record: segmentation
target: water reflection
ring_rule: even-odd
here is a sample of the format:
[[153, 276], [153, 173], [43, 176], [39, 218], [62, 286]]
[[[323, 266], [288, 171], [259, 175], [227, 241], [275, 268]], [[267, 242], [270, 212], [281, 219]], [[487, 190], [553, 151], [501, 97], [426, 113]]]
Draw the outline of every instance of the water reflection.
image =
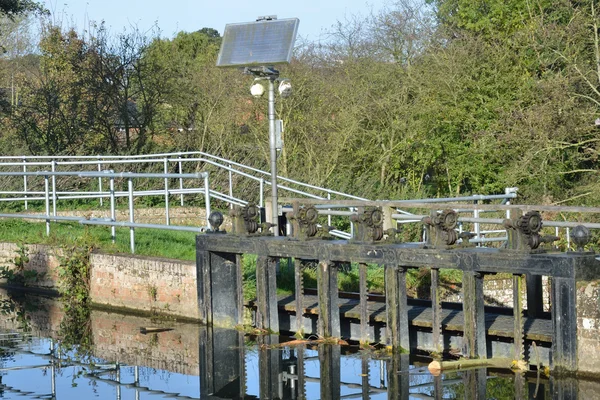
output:
[[[96, 310], [90, 314], [90, 334], [91, 352], [81, 352], [79, 347], [67, 347], [57, 334], [65, 329], [61, 305], [52, 299], [34, 298], [18, 298], [0, 293], [0, 302], [13, 302], [1, 308], [3, 316], [0, 322], [0, 398], [79, 399], [83, 398], [122, 399], [324, 399], [519, 399], [589, 399], [600, 393], [600, 383], [572, 380], [558, 380], [534, 374], [516, 375], [508, 371], [471, 370], [434, 377], [426, 370], [427, 360], [421, 360], [398, 354], [394, 356], [318, 342], [301, 343], [272, 335], [254, 337], [235, 331], [128, 316]], [[156, 324], [173, 330], [139, 330]]]

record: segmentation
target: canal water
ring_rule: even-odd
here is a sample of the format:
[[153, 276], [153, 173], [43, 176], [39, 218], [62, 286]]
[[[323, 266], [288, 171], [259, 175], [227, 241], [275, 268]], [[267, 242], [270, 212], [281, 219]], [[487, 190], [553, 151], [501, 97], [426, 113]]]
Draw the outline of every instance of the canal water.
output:
[[83, 320], [65, 313], [60, 302], [55, 299], [0, 291], [0, 399], [259, 399], [535, 399], [587, 399], [600, 398], [600, 384], [590, 381], [560, 380], [537, 373], [521, 375], [506, 371], [479, 369], [432, 376], [427, 369], [428, 359], [381, 353], [374, 349], [362, 350], [355, 346], [344, 346], [322, 343], [317, 340], [302, 343], [286, 337], [252, 335], [238, 331], [211, 329], [195, 324], [178, 323], [164, 318], [155, 319], [98, 310], [92, 310]]

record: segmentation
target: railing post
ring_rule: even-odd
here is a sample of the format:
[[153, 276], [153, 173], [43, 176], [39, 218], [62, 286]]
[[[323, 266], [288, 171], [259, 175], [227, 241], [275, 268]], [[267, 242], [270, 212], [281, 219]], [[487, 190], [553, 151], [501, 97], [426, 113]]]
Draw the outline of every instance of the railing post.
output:
[[50, 221], [49, 217], [50, 215], [49, 184], [49, 180], [48, 175], [44, 175], [45, 193], [45, 200], [46, 222], [46, 235], [49, 236], [50, 232]]
[[320, 260], [317, 271], [318, 302], [319, 306], [318, 335], [322, 337], [331, 337], [338, 338], [341, 336], [340, 325], [340, 315], [338, 295], [337, 275], [338, 269], [336, 264], [328, 260]]
[[404, 352], [410, 350], [407, 300], [406, 277], [407, 268], [395, 265], [385, 265], [385, 283], [387, 320], [386, 327], [386, 335], [387, 345], [392, 347], [395, 352], [399, 351]]
[[[481, 247], [481, 242], [478, 241], [481, 239], [481, 235], [480, 226], [479, 222], [475, 222], [474, 225], [475, 229], [476, 239], [478, 240], [477, 245], [477, 247]], [[478, 209], [475, 209], [473, 215], [474, 213], [474, 218], [479, 218], [479, 214], [480, 214]], [[474, 200], [476, 201], [474, 202], [477, 206], [478, 203], [478, 200]]]
[[[111, 220], [112, 222], [116, 222], [115, 198], [114, 183], [114, 178], [112, 175], [110, 178], [110, 187], [109, 185], [110, 193], [110, 210]], [[111, 238], [113, 243], [115, 243], [116, 237], [116, 228], [113, 224], [111, 227]]]
[[[98, 184], [100, 197], [99, 199], [100, 205], [102, 208], [103, 204], [103, 200], [102, 193], [103, 189], [102, 184], [102, 178], [100, 177], [98, 177]], [[97, 171], [100, 172], [102, 171], [102, 167], [101, 163], [98, 163], [97, 167]], [[100, 157], [98, 154], [97, 159], [98, 157], [98, 161], [100, 161]]]
[[[165, 206], [165, 213], [166, 225], [170, 225], [169, 201], [169, 191], [168, 178], [164, 178]], [[164, 173], [167, 174], [168, 172], [168, 159], [164, 157]]]
[[[229, 194], [231, 200], [233, 197], [233, 191], [232, 172], [232, 165], [230, 164], [228, 165], [229, 171], [228, 169], [229, 185]], [[233, 203], [230, 201], [229, 205], [231, 209], [233, 207]]]
[[[179, 153], [178, 162], [178, 166], [179, 174], [181, 174], [183, 173], [182, 168], [182, 162], [181, 153]], [[180, 193], [180, 203], [183, 208], [184, 205], [184, 197], [183, 193]], [[183, 179], [181, 178], [179, 178], [179, 185], [180, 191], [183, 191]]]
[[[23, 157], [23, 170], [24, 174], [23, 179], [24, 197], [27, 198], [28, 187], [27, 174], [26, 176], [27, 170], [26, 162], [26, 157]], [[28, 210], [28, 202], [26, 199], [24, 203], [25, 210]]]
[[205, 206], [205, 210], [207, 226], [210, 226], [209, 215], [210, 217], [211, 211], [210, 197], [209, 180], [209, 176], [208, 172], [205, 172], [204, 179], [204, 184]]
[[[53, 173], [52, 177], [52, 200], [53, 216], [56, 216], [56, 177]], [[56, 161], [52, 160], [51, 168], [52, 172], [56, 172]]]
[[[330, 215], [328, 215], [328, 226], [331, 226], [332, 224], [332, 216]], [[331, 200], [331, 193], [328, 192], [327, 195], [327, 199], [330, 200]], [[331, 211], [331, 208], [329, 208], [328, 211]]]
[[262, 209], [264, 206], [264, 178], [260, 178], [259, 184], [260, 188], [259, 201], [259, 205]]
[[[129, 222], [133, 224], [134, 222], [134, 208], [133, 189], [133, 185], [132, 178], [128, 178], [128, 187], [129, 209]], [[136, 253], [135, 252], [135, 229], [132, 225], [130, 228], [130, 249], [132, 254]]]

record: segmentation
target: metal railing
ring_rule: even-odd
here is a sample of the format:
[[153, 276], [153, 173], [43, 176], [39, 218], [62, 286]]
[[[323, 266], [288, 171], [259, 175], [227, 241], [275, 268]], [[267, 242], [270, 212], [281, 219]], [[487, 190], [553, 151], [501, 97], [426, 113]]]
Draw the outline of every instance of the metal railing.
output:
[[[74, 221], [84, 225], [99, 225], [111, 227], [111, 238], [114, 243], [116, 236], [115, 227], [128, 227], [130, 231], [130, 251], [135, 254], [135, 228], [144, 228], [195, 232], [200, 233], [207, 229], [209, 216], [211, 211], [211, 197], [223, 197], [215, 192], [211, 193], [209, 185], [209, 174], [206, 172], [187, 174], [114, 172], [110, 171], [91, 172], [87, 171], [75, 172], [42, 171], [28, 172], [0, 172], [0, 177], [22, 176], [27, 177], [42, 177], [44, 182], [44, 192], [34, 192], [35, 196], [30, 196], [30, 192], [25, 192], [23, 198], [0, 198], [0, 201], [44, 201], [45, 214], [0, 213], [0, 217], [7, 218], [35, 219], [46, 220], [46, 235], [50, 234], [50, 221]], [[167, 204], [169, 195], [180, 194], [181, 190], [170, 190], [168, 186], [168, 179], [188, 179], [203, 180], [203, 186], [192, 189], [186, 189], [185, 193], [203, 193], [207, 225], [199, 227], [170, 225], [168, 211], [167, 211], [167, 224], [143, 224], [135, 222], [134, 197], [145, 196], [154, 196], [164, 194]], [[110, 218], [98, 219], [88, 219], [83, 217], [65, 216], [57, 216], [57, 203], [59, 199], [103, 198], [107, 196], [110, 200]], [[97, 178], [109, 180], [109, 192], [57, 192], [56, 181], [57, 176], [84, 178]], [[165, 185], [164, 191], [134, 191], [134, 179], [143, 179], [164, 179]], [[116, 201], [117, 197], [127, 197], [128, 201], [129, 218], [128, 222], [116, 220]], [[116, 178], [125, 179], [128, 187], [127, 191], [115, 191], [114, 182]]]
[[[4, 172], [5, 176], [23, 176], [22, 190], [10, 190], [0, 191], [0, 202], [12, 201], [23, 202], [26, 212], [31, 201], [46, 200], [51, 193], [52, 216], [51, 220], [83, 220], [72, 217], [56, 217], [56, 205], [58, 200], [98, 199], [101, 208], [108, 198], [111, 202], [111, 220], [92, 220], [81, 222], [90, 225], [110, 225], [114, 236], [114, 226], [198, 231], [197, 227], [171, 227], [170, 214], [172, 196], [179, 196], [181, 206], [185, 206], [184, 197], [204, 193], [204, 188], [186, 187], [184, 183], [188, 176], [184, 172], [186, 163], [193, 163], [196, 170], [201, 166], [227, 173], [227, 194], [209, 188], [207, 205], [211, 198], [225, 202], [229, 205], [245, 205], [253, 200], [248, 197], [255, 197], [260, 207], [265, 207], [264, 193], [265, 183], [270, 186], [269, 172], [241, 164], [227, 159], [202, 152], [180, 152], [143, 155], [122, 156], [42, 156], [0, 157], [0, 168], [19, 169], [19, 172]], [[140, 224], [130, 221], [117, 222], [114, 217], [114, 198], [131, 197], [150, 196], [163, 196], [165, 211], [165, 224]], [[162, 180], [162, 184], [147, 190], [114, 191], [114, 176], [111, 178], [105, 168], [110, 166], [112, 173], [121, 174], [125, 172], [114, 172], [117, 168], [138, 166], [142, 165], [147, 169], [162, 169], [162, 174], [138, 175], [139, 178], [150, 177]], [[278, 176], [278, 186], [281, 191], [315, 200], [345, 200], [368, 201], [368, 199]], [[506, 193], [499, 195], [477, 195], [462, 197], [397, 201], [398, 205], [404, 202], [419, 202], [428, 203], [452, 201], [476, 202], [500, 199], [506, 204], [516, 197], [516, 188], [507, 188]], [[97, 179], [97, 190], [90, 191], [70, 190], [57, 190], [57, 176], [74, 176]], [[341, 207], [349, 211], [336, 210], [336, 205], [328, 205], [326, 210], [320, 211], [327, 216], [327, 224], [332, 225], [332, 216], [350, 215], [356, 212], [356, 207]], [[247, 179], [258, 189], [258, 194], [252, 187], [250, 192], [255, 194], [234, 195], [235, 181], [240, 178]], [[51, 178], [44, 190], [31, 190], [31, 177], [47, 174]], [[398, 223], [407, 223], [421, 221], [417, 217], [397, 207]], [[484, 236], [495, 232], [480, 230], [479, 222], [474, 221], [476, 236], [473, 240], [481, 243], [490, 240]], [[354, 235], [352, 223], [348, 232], [337, 229], [332, 230], [330, 234], [345, 239], [350, 239]], [[73, 168], [74, 166], [82, 168], [91, 167], [92, 171], [63, 172], [58, 170], [64, 168]], [[170, 188], [169, 179], [175, 179], [180, 187]], [[176, 164], [177, 173], [169, 173], [172, 164]], [[40, 218], [21, 214], [20, 218]], [[31, 171], [40, 168], [50, 169], [50, 171]], [[474, 218], [479, 218], [479, 211], [475, 210]], [[108, 179], [109, 189], [105, 190]]]

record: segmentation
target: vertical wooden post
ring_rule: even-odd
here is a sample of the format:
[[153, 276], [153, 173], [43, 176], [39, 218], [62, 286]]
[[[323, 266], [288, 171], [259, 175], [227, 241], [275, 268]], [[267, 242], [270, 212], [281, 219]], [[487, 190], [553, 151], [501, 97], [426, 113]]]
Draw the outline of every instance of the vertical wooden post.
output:
[[409, 399], [410, 379], [409, 371], [410, 365], [410, 358], [409, 354], [393, 354], [390, 360], [387, 361], [388, 398]]
[[406, 274], [407, 268], [394, 265], [385, 265], [385, 281], [387, 321], [386, 326], [386, 336], [387, 344], [397, 351], [408, 352], [410, 348], [407, 300], [406, 283]]
[[304, 355], [305, 349], [305, 345], [300, 345], [296, 346], [297, 366], [297, 374], [298, 378], [297, 382], [298, 386], [298, 400], [306, 400], [306, 395], [305, 372]]
[[359, 263], [359, 282], [360, 304], [360, 320], [361, 332], [360, 343], [363, 345], [367, 345], [370, 343], [369, 330], [369, 316], [367, 306], [368, 297], [367, 280], [367, 264], [363, 263]]
[[389, 229], [394, 229], [398, 226], [397, 225], [396, 221], [392, 218], [392, 214], [394, 213], [395, 209], [391, 207], [382, 207], [383, 215], [384, 216], [383, 221], [383, 230], [385, 231]]
[[200, 328], [199, 364], [200, 368], [200, 388], [202, 398], [218, 393], [220, 398], [242, 398], [245, 394], [245, 366], [243, 333], [229, 329], [222, 329], [209, 326]]
[[243, 305], [240, 260], [240, 256], [238, 254], [197, 251], [197, 283], [199, 307], [199, 317], [208, 324], [215, 324], [221, 327], [234, 327], [242, 322]]
[[443, 352], [442, 323], [442, 312], [440, 292], [439, 281], [439, 269], [435, 268], [431, 268], [431, 292], [432, 314], [432, 336], [433, 348], [438, 354]]
[[272, 349], [271, 346], [279, 344], [278, 335], [264, 335], [259, 338], [259, 343], [261, 347], [259, 350], [259, 394], [261, 399], [282, 399], [282, 388], [279, 385], [281, 369], [281, 351], [278, 349]]
[[463, 340], [464, 347], [463, 351], [465, 356], [472, 358], [487, 358], [484, 303], [483, 288], [483, 278], [481, 274], [471, 271], [463, 271], [463, 304], [464, 326], [464, 336]]
[[338, 269], [334, 262], [326, 260], [319, 262], [317, 273], [317, 279], [319, 306], [318, 334], [322, 337], [333, 337], [338, 338], [341, 336], [340, 323], [340, 315], [338, 295], [337, 275]]
[[558, 371], [576, 372], [577, 368], [577, 322], [576, 299], [576, 286], [575, 279], [571, 278], [561, 278], [553, 277], [551, 287], [552, 321], [553, 332], [552, 353], [551, 360], [552, 362], [551, 369]]
[[[464, 400], [487, 400], [487, 371], [484, 367], [480, 369], [464, 371], [463, 374], [463, 385], [465, 389], [465, 393]], [[524, 397], [514, 397], [517, 399], [520, 399]]]
[[524, 359], [524, 326], [522, 296], [522, 275], [513, 275], [513, 298], [514, 334], [514, 360], [520, 360]]
[[370, 389], [369, 384], [370, 378], [369, 380], [370, 375], [369, 362], [370, 358], [368, 353], [363, 351], [361, 355], [361, 372], [362, 380], [361, 384], [362, 392], [362, 399], [370, 399], [369, 393]]
[[320, 378], [321, 399], [334, 400], [339, 400], [341, 396], [341, 381], [340, 358], [340, 346], [334, 345], [328, 345], [319, 345]]
[[304, 334], [303, 315], [304, 310], [304, 306], [303, 277], [303, 260], [296, 259], [294, 263], [295, 287], [295, 297], [296, 319], [296, 333], [302, 335]]
[[273, 332], [279, 332], [278, 309], [276, 287], [276, 259], [271, 257], [263, 256], [258, 256], [257, 261], [256, 273], [257, 299], [257, 319], [256, 323], [258, 328], [263, 329], [267, 329]]
[[542, 280], [542, 276], [538, 275], [526, 274], [527, 307], [527, 315], [534, 318], [540, 316], [543, 311], [543, 299]]
[[201, 249], [203, 248], [197, 245], [196, 258], [196, 280], [197, 286], [198, 308], [198, 316], [201, 321], [206, 324], [210, 323], [209, 319], [210, 311], [210, 273], [209, 252]]

